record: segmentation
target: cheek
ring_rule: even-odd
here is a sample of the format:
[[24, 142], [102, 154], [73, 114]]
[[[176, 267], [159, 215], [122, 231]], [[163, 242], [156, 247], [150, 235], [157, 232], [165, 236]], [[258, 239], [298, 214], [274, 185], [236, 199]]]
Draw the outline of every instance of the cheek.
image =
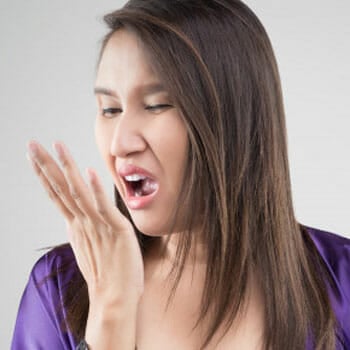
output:
[[189, 148], [189, 140], [187, 130], [183, 122], [179, 116], [174, 117], [169, 120], [165, 121], [164, 125], [153, 129], [154, 135], [153, 139], [154, 151], [158, 153], [158, 156], [165, 174], [165, 178], [171, 192], [177, 193], [181, 183], [188, 156]]
[[176, 174], [176, 192], [179, 193], [183, 180], [188, 159], [189, 147], [189, 139], [187, 131], [184, 125], [180, 125], [182, 126], [176, 131], [178, 131], [176, 135], [174, 148], [176, 151], [175, 162], [176, 160], [177, 165], [173, 164], [173, 173]]
[[121, 188], [117, 178], [116, 173], [114, 161], [114, 157], [112, 157], [110, 151], [113, 134], [114, 128], [110, 123], [106, 123], [102, 121], [97, 118], [95, 124], [95, 141], [100, 154], [103, 161], [108, 172], [112, 177], [114, 183], [117, 187], [119, 191]]
[[[178, 187], [181, 186], [187, 163], [188, 158], [189, 146], [189, 142], [188, 137], [184, 138], [179, 137], [177, 143], [177, 153], [175, 157], [175, 161], [173, 165], [173, 173], [176, 174], [176, 182], [177, 190], [178, 192]], [[176, 161], [176, 166], [175, 164]]]
[[168, 148], [170, 153], [171, 151], [174, 156], [174, 160], [176, 161], [178, 169], [182, 169], [184, 167], [187, 157], [189, 149], [189, 139], [187, 130], [185, 125], [181, 118], [178, 116], [174, 122], [171, 127], [171, 138], [170, 143]]

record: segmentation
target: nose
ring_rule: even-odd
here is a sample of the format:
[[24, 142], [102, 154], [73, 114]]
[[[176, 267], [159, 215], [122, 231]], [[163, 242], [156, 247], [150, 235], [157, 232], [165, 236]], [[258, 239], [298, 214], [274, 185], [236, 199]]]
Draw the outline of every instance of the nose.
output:
[[110, 154], [116, 157], [124, 158], [131, 154], [141, 152], [145, 150], [146, 146], [146, 142], [143, 135], [142, 130], [142, 123], [136, 118], [128, 114], [123, 114], [119, 116], [115, 126], [112, 134], [112, 138], [110, 146]]

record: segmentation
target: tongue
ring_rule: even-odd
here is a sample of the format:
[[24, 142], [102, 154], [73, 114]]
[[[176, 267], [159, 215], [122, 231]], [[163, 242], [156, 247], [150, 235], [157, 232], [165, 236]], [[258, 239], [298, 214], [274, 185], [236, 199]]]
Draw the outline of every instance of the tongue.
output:
[[156, 191], [158, 187], [157, 183], [151, 179], [147, 178], [146, 179], [142, 181], [142, 185], [140, 187], [135, 193], [136, 196], [146, 196]]

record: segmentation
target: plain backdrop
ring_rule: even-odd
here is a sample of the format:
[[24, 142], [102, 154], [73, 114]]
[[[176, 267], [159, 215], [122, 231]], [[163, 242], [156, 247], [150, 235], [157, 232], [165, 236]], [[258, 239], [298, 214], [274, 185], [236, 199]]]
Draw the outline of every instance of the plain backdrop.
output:
[[[0, 63], [1, 163], [1, 222], [1, 248], [0, 349], [9, 349], [19, 302], [33, 264], [43, 253], [39, 248], [66, 242], [64, 219], [45, 193], [26, 158], [26, 144], [32, 138], [36, 139], [51, 151], [53, 140], [63, 140], [68, 146], [83, 173], [88, 165], [97, 169], [111, 198], [113, 186], [112, 181], [97, 151], [94, 138], [95, 101], [92, 93], [97, 55], [101, 39], [106, 30], [101, 17], [106, 13], [123, 5], [124, 1], [58, 0], [45, 1], [0, 0]], [[246, 0], [247, 4], [254, 10], [265, 26], [274, 47], [281, 75], [287, 121], [289, 156], [294, 204], [297, 219], [302, 223], [350, 237], [349, 203], [350, 191], [350, 161], [349, 157], [350, 99], [349, 93], [350, 73], [350, 2], [346, 0], [331, 2], [323, 0], [296, 0], [292, 1]]]

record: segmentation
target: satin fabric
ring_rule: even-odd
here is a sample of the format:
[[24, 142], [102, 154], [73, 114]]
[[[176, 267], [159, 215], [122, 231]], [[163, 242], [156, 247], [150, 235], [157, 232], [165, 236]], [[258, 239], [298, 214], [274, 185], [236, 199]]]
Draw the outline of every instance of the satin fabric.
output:
[[[43, 255], [35, 264], [31, 272], [20, 302], [11, 345], [11, 350], [74, 350], [79, 343], [80, 339], [75, 339], [72, 334], [61, 330], [60, 323], [64, 324], [65, 312], [64, 308], [60, 308], [63, 304], [63, 292], [64, 288], [78, 270], [71, 247], [67, 246], [67, 248], [59, 250], [55, 249]], [[335, 282], [336, 290], [329, 293], [331, 300], [339, 325], [341, 341], [339, 339], [336, 350], [350, 350], [350, 239], [343, 237], [339, 235], [314, 228], [306, 227]], [[45, 277], [54, 271], [58, 271], [59, 267], [68, 260], [73, 260], [74, 263], [70, 269], [64, 273], [59, 272], [55, 278], [44, 279]], [[306, 345], [306, 350], [314, 350], [310, 343]]]

